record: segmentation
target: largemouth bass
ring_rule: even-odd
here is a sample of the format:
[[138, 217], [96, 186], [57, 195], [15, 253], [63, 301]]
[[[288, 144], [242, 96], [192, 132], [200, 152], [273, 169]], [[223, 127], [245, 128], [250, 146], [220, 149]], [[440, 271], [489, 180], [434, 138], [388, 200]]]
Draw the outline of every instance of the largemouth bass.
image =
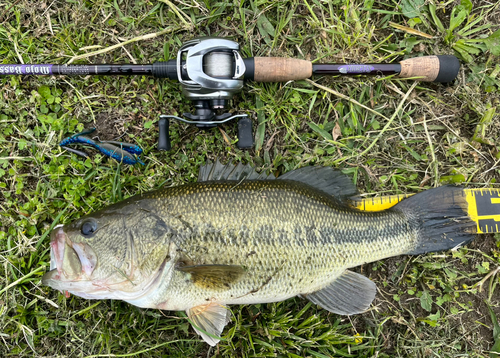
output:
[[306, 167], [287, 173], [279, 178], [258, 174], [248, 166], [224, 166], [218, 163], [203, 166], [197, 183], [162, 189], [132, 197], [68, 224], [56, 227], [51, 234], [51, 270], [44, 275], [43, 283], [53, 288], [89, 299], [119, 299], [140, 307], [168, 310], [185, 310], [196, 331], [209, 345], [216, 345], [224, 327], [231, 320], [227, 305], [276, 302], [300, 295], [331, 312], [344, 315], [360, 313], [368, 309], [376, 294], [376, 285], [367, 278], [347, 269], [392, 256], [407, 254], [411, 255], [454, 248], [474, 239], [475, 225], [466, 214], [467, 205], [462, 188], [449, 186], [428, 190], [407, 199], [388, 210], [377, 212], [362, 212], [348, 206], [348, 198], [356, 194], [356, 188], [348, 177], [329, 167]]

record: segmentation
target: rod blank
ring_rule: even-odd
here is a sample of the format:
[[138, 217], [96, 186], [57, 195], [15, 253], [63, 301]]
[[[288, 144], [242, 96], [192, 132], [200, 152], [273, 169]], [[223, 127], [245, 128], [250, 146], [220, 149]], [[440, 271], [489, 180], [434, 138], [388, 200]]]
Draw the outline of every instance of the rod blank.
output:
[[43, 64], [28, 64], [20, 65], [14, 64], [12, 65], [0, 65], [0, 75], [152, 75], [152, 65], [108, 64], [84, 65], [65, 65]]

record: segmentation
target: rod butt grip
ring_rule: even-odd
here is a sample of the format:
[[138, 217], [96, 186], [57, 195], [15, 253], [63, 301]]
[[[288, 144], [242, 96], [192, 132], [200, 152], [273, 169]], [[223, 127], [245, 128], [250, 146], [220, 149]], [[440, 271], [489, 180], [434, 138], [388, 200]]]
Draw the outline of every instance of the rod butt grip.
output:
[[450, 55], [437, 55], [440, 63], [440, 69], [437, 78], [433, 81], [443, 83], [451, 82], [457, 78], [460, 67], [460, 63], [457, 57]]
[[434, 82], [445, 83], [453, 81], [457, 77], [460, 67], [460, 63], [456, 57], [452, 55], [438, 55], [436, 56], [425, 56], [408, 59], [401, 62], [401, 73], [397, 76], [401, 78], [418, 77], [422, 77], [418, 80], [426, 82]]

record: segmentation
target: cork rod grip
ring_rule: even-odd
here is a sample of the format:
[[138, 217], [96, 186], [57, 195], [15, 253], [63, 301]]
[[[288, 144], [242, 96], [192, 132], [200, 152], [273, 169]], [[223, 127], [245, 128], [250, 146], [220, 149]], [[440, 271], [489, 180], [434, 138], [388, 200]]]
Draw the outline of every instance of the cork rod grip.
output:
[[257, 82], [286, 82], [292, 80], [300, 80], [308, 78], [312, 76], [312, 63], [309, 61], [297, 59], [272, 57], [254, 57], [254, 80]]
[[444, 83], [453, 81], [457, 77], [460, 66], [458, 59], [454, 56], [450, 55], [439, 55], [437, 56], [426, 56], [408, 59], [400, 62], [401, 68], [401, 73], [397, 76], [401, 78], [422, 77], [417, 80], [428, 82], [439, 82]]

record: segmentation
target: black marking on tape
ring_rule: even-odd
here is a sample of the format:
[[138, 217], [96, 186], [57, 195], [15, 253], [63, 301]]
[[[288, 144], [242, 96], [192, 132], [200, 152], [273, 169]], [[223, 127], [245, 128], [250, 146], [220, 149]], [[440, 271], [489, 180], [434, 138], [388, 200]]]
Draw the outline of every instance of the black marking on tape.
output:
[[494, 233], [499, 232], [498, 227], [498, 221], [497, 221], [493, 219], [478, 219], [478, 225], [482, 233]]
[[477, 214], [479, 216], [483, 216], [500, 215], [500, 203], [492, 203], [492, 199], [496, 198], [496, 199], [500, 198], [500, 194], [498, 191], [494, 191], [490, 190], [491, 191], [481, 191], [481, 193], [474, 196], [475, 197]]

